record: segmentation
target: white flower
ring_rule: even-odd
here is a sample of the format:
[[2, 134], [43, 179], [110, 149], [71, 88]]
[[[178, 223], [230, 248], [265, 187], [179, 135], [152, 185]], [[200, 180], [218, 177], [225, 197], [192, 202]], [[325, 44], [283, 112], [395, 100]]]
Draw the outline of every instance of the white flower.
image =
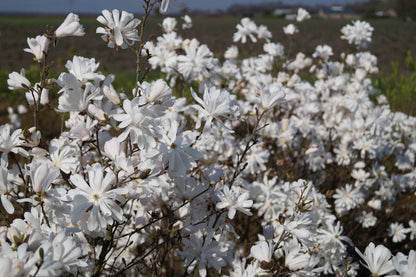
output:
[[362, 211], [361, 216], [360, 215], [357, 219], [357, 221], [361, 223], [363, 228], [367, 228], [371, 227], [375, 225], [377, 221], [377, 217], [374, 216], [372, 212], [368, 213], [366, 211]]
[[310, 19], [311, 17], [309, 13], [305, 9], [301, 8], [299, 8], [297, 12], [296, 21], [301, 22], [307, 19]]
[[384, 275], [394, 270], [394, 267], [391, 259], [392, 255], [389, 249], [382, 245], [375, 247], [374, 243], [370, 243], [366, 248], [364, 254], [359, 251], [361, 250], [354, 248], [361, 258], [365, 261], [366, 265], [365, 265], [369, 270], [372, 274], [377, 274], [376, 276]]
[[25, 76], [25, 71], [22, 69], [20, 73], [14, 72], [13, 72], [8, 75], [9, 79], [7, 81], [8, 87], [10, 90], [23, 89], [28, 89], [31, 87], [31, 83], [30, 82]]
[[134, 17], [134, 15], [123, 10], [120, 18], [120, 12], [116, 9], [114, 9], [111, 14], [109, 10], [103, 10], [101, 15], [97, 17], [97, 21], [106, 26], [104, 27], [98, 27], [95, 32], [102, 34], [102, 38], [107, 44], [108, 42], [108, 47], [112, 48], [116, 47], [116, 48], [120, 47], [124, 49], [131, 45], [136, 41], [140, 40], [136, 27], [140, 24], [140, 20]]
[[191, 88], [191, 93], [195, 101], [200, 105], [193, 105], [194, 108], [198, 110], [198, 120], [196, 124], [196, 128], [200, 127], [202, 118], [206, 121], [204, 127], [204, 133], [210, 131], [212, 126], [214, 119], [216, 120], [216, 125], [220, 127], [224, 125], [220, 117], [229, 118], [239, 110], [239, 107], [231, 97], [231, 95], [226, 91], [218, 89], [213, 86], [211, 87], [204, 87], [204, 94], [202, 100]]
[[249, 37], [250, 38], [252, 42], [257, 42], [257, 40], [254, 34], [257, 34], [257, 27], [255, 23], [248, 18], [243, 18], [240, 23], [235, 27], [237, 27], [237, 31], [233, 36], [233, 41], [236, 42], [241, 41], [243, 44], [247, 42], [247, 37]]
[[236, 186], [232, 186], [230, 190], [229, 185], [224, 185], [222, 190], [218, 191], [217, 196], [219, 198], [219, 202], [216, 204], [216, 208], [219, 209], [228, 208], [228, 218], [233, 219], [235, 215], [237, 210], [247, 215], [253, 215], [249, 210], [253, 205], [253, 201], [249, 199], [249, 195], [248, 191], [242, 189]]
[[7, 169], [8, 163], [4, 156], [2, 157], [0, 161], [0, 196], [1, 204], [8, 214], [13, 214], [15, 210], [13, 205], [10, 200], [11, 197], [8, 194], [9, 190], [9, 186], [7, 177], [8, 175], [8, 171]]
[[403, 241], [405, 238], [406, 240], [407, 233], [410, 231], [404, 227], [402, 223], [393, 222], [395, 223], [391, 223], [388, 229], [388, 235], [392, 237], [392, 241], [396, 243]]
[[341, 38], [344, 39], [348, 40], [349, 43], [356, 46], [360, 49], [363, 48], [367, 48], [370, 43], [371, 43], [372, 39], [372, 33], [374, 29], [368, 22], [360, 21], [355, 21], [354, 20], [353, 25], [348, 25], [344, 26], [341, 30], [342, 34]]
[[194, 161], [202, 157], [202, 156], [197, 150], [193, 149], [190, 145], [195, 142], [196, 136], [196, 132], [191, 131], [187, 131], [183, 132], [177, 121], [172, 121], [168, 126], [168, 131], [166, 135], [163, 140], [165, 144], [165, 150], [162, 150], [164, 153], [162, 158], [164, 163], [168, 163], [169, 165], [168, 169], [171, 176], [177, 176], [184, 175], [186, 171], [192, 168]]
[[14, 130], [12, 134], [10, 134], [11, 130], [11, 125], [7, 124], [0, 126], [0, 151], [4, 154], [11, 152], [22, 155], [23, 156], [27, 156], [27, 151], [21, 147], [26, 145], [24, 140], [23, 133], [21, 129]]
[[170, 33], [174, 31], [177, 24], [177, 20], [175, 18], [171, 17], [168, 17], [163, 20], [162, 25], [163, 31], [167, 33]]
[[209, 70], [215, 66], [216, 62], [217, 61], [213, 58], [213, 54], [206, 45], [204, 44], [199, 46], [197, 45], [189, 45], [185, 46], [184, 50], [186, 55], [179, 55], [177, 58], [178, 70], [183, 76], [187, 80], [196, 80], [201, 81], [206, 78], [210, 76]]
[[35, 37], [37, 38], [27, 38], [27, 42], [29, 46], [29, 48], [25, 48], [24, 51], [28, 52], [33, 54], [38, 62], [42, 61], [44, 58], [47, 52], [48, 52], [49, 40], [46, 36], [41, 36], [39, 35]]
[[192, 21], [191, 17], [190, 17], [187, 15], [183, 16], [182, 18], [184, 22], [182, 25], [182, 29], [190, 29], [192, 26]]
[[265, 25], [260, 25], [257, 30], [257, 35], [259, 39], [264, 39], [268, 42], [272, 36], [271, 32], [268, 29]]
[[236, 59], [238, 56], [238, 52], [239, 54], [238, 48], [236, 46], [232, 46], [230, 47], [226, 50], [224, 54], [224, 58], [229, 59]]
[[263, 49], [266, 53], [274, 57], [283, 57], [284, 53], [284, 47], [282, 44], [278, 43], [266, 43], [265, 45], [264, 43]]
[[416, 276], [416, 251], [414, 250], [410, 250], [408, 257], [407, 257], [403, 254], [400, 252], [394, 257], [392, 259], [393, 264], [396, 270], [399, 272], [400, 276], [405, 277], [411, 277]]
[[64, 173], [69, 174], [71, 171], [74, 172], [78, 165], [78, 159], [76, 156], [76, 150], [74, 147], [67, 145], [65, 141], [56, 139], [52, 139], [50, 143], [49, 151], [51, 160], [55, 167], [63, 171]]
[[156, 142], [154, 138], [152, 133], [155, 132], [150, 117], [146, 116], [149, 112], [145, 107], [140, 107], [140, 98], [135, 98], [131, 101], [127, 99], [123, 101], [123, 107], [124, 113], [114, 114], [112, 116], [115, 120], [120, 122], [118, 128], [127, 128], [119, 136], [118, 138], [120, 142], [124, 141], [129, 135], [133, 143], [137, 143], [140, 149], [147, 148], [148, 146], [152, 147], [156, 147]]
[[44, 162], [45, 161], [38, 161], [34, 160], [31, 164], [30, 169], [30, 173], [29, 173], [32, 183], [32, 187], [34, 192], [38, 193], [42, 191], [46, 191], [51, 183], [60, 175], [59, 170], [50, 166], [49, 164]]
[[69, 236], [64, 233], [66, 232], [61, 232], [55, 236], [51, 242], [48, 242], [42, 245], [47, 256], [45, 259], [49, 258], [56, 263], [60, 265], [65, 271], [69, 272], [76, 273], [79, 268], [86, 267], [88, 264], [84, 260], [80, 258], [82, 255], [82, 249], [76, 245], [76, 241]]
[[410, 238], [411, 240], [415, 239], [416, 235], [416, 222], [414, 220], [410, 220], [408, 223], [409, 225], [409, 229], [408, 227], [410, 234]]
[[327, 224], [326, 228], [321, 228], [317, 230], [318, 235], [317, 239], [318, 243], [326, 248], [328, 248], [331, 252], [335, 253], [336, 249], [338, 248], [343, 250], [347, 249], [346, 248], [342, 241], [349, 243], [351, 245], [353, 245], [351, 240], [346, 236], [341, 235], [343, 231], [343, 227], [340, 225], [340, 221], [338, 221], [336, 225], [332, 224]]
[[84, 83], [90, 80], [93, 81], [99, 81], [104, 80], [104, 76], [100, 72], [96, 72], [100, 64], [95, 62], [95, 58], [87, 58], [79, 56], [73, 56], [72, 61], [68, 60], [65, 66], [68, 70], [68, 72], [74, 75], [79, 82]]
[[255, 242], [257, 243], [250, 248], [250, 255], [254, 258], [260, 262], [270, 262], [272, 258], [274, 250], [273, 243], [262, 240], [257, 242]]
[[360, 192], [359, 188], [355, 188], [351, 185], [350, 184], [346, 184], [345, 189], [344, 187], [338, 188], [336, 189], [336, 193], [332, 196], [335, 200], [336, 210], [340, 215], [343, 215], [348, 211], [355, 208], [360, 205], [364, 202], [364, 193]]
[[103, 87], [103, 92], [106, 97], [113, 103], [116, 105], [119, 105], [120, 103], [120, 97], [119, 95], [111, 84]]
[[102, 95], [99, 95], [101, 91], [99, 87], [96, 87], [89, 82], [84, 89], [73, 90], [73, 91], [64, 93], [60, 96], [58, 100], [59, 104], [57, 109], [62, 112], [66, 112], [70, 111], [77, 112], [85, 111], [88, 107], [90, 101], [94, 100], [98, 100], [102, 99]]
[[289, 243], [286, 243], [284, 248], [285, 258], [285, 266], [286, 266], [291, 270], [295, 271], [304, 268], [309, 264], [310, 256], [302, 251], [301, 246], [297, 241], [296, 239], [292, 239]]
[[268, 110], [272, 108], [279, 103], [283, 103], [285, 100], [285, 96], [284, 87], [279, 83], [277, 82], [267, 87], [261, 88], [259, 88], [260, 99], [261, 101], [261, 105], [264, 110]]
[[56, 29], [55, 34], [57, 38], [60, 38], [68, 36], [84, 36], [85, 34], [83, 27], [79, 22], [79, 16], [75, 14], [71, 13], [69, 14], [68, 14], [63, 23]]
[[111, 189], [111, 187], [114, 183], [115, 177], [112, 172], [107, 172], [104, 178], [104, 170], [100, 164], [97, 163], [87, 167], [89, 183], [88, 184], [80, 174], [71, 175], [70, 180], [76, 188], [69, 191], [68, 193], [73, 202], [73, 208], [71, 221], [74, 225], [80, 222], [84, 229], [93, 232], [100, 232], [104, 230], [108, 224], [113, 224], [113, 219], [119, 222], [123, 219], [123, 212], [117, 202], [123, 202], [122, 194], [126, 194], [128, 190], [119, 188], [115, 189]]
[[318, 45], [316, 48], [314, 54], [313, 52], [313, 57], [316, 58], [320, 58], [326, 61], [333, 55], [333, 51], [331, 47], [327, 45]]
[[284, 33], [287, 35], [288, 35], [292, 36], [298, 32], [298, 31], [297, 27], [293, 24], [290, 24], [284, 27], [283, 28]]
[[201, 230], [196, 231], [191, 234], [189, 238], [183, 238], [182, 242], [184, 246], [183, 251], [179, 251], [179, 253], [184, 259], [185, 266], [188, 274], [192, 272], [198, 263], [199, 276], [204, 277], [207, 275], [207, 267], [214, 267], [218, 271], [227, 264], [224, 258], [226, 257], [226, 249], [221, 242], [216, 241], [213, 237], [213, 232], [211, 231], [202, 233], [204, 232]]

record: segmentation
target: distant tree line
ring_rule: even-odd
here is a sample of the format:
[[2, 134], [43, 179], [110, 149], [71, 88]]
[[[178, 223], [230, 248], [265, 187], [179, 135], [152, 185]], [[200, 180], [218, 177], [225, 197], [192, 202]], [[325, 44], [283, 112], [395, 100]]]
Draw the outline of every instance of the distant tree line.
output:
[[411, 18], [416, 19], [416, 1], [414, 0], [395, 0], [395, 7], [397, 12], [399, 16], [403, 17], [407, 17]]

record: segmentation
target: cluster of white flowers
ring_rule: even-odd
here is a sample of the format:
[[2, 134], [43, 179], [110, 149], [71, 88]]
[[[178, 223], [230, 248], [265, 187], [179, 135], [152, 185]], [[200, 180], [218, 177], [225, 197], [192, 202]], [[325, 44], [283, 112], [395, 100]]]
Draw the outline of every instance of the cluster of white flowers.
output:
[[[354, 255], [354, 242], [343, 233], [353, 226], [342, 226], [342, 221], [351, 211], [361, 211], [358, 228], [371, 228], [385, 212], [384, 204], [393, 204], [398, 195], [416, 191], [416, 119], [391, 110], [382, 95], [378, 95], [379, 104], [372, 101], [369, 96], [377, 93], [372, 86], [370, 76], [378, 71], [376, 57], [368, 52], [343, 53], [339, 61], [331, 60], [334, 55], [331, 46], [318, 44], [311, 58], [302, 53], [288, 57], [282, 44], [271, 41], [272, 36], [265, 26], [258, 26], [248, 18], [242, 19], [234, 36], [234, 42], [264, 42], [263, 53], [239, 60], [239, 46], [229, 46], [222, 59], [217, 59], [207, 46], [194, 39], [185, 39], [176, 32], [177, 19], [167, 17], [162, 24], [164, 33], [153, 41], [141, 42], [139, 57], [146, 57], [150, 67], [165, 73], [165, 79], [139, 81], [129, 97], [112, 86], [115, 76], [102, 74], [94, 58], [74, 56], [56, 80], [44, 79], [34, 85], [21, 73], [14, 72], [9, 75], [9, 89], [26, 90], [28, 103], [35, 113], [46, 103], [51, 82], [59, 87], [56, 111], [64, 115], [63, 131], [54, 139], [46, 141], [37, 125], [27, 130], [20, 129], [18, 115], [13, 113], [10, 124], [0, 125], [0, 191], [1, 207], [7, 214], [0, 219], [0, 268], [14, 276], [51, 276], [71, 274], [82, 276], [119, 275], [137, 276], [198, 274], [205, 277], [212, 270], [227, 276], [318, 276], [322, 275], [357, 276], [360, 262], [345, 259]], [[416, 254], [412, 249], [408, 256], [399, 252], [395, 257], [385, 246], [370, 243], [363, 254], [355, 248], [365, 267], [375, 276], [398, 273], [402, 276], [416, 276]], [[96, 19], [105, 26], [96, 29], [110, 48], [134, 48], [139, 38], [136, 27], [141, 23], [131, 13], [106, 10]], [[29, 39], [27, 52], [32, 53], [38, 62], [46, 62], [49, 41], [67, 36], [78, 36], [84, 33], [77, 16], [71, 13], [56, 33]], [[358, 21], [342, 30], [343, 36], [360, 49], [371, 41], [372, 26]], [[402, 223], [392, 223], [384, 233], [396, 243], [416, 236], [416, 224], [410, 219], [408, 229]], [[299, 30], [293, 23], [284, 28], [290, 39]], [[311, 18], [305, 10], [299, 9], [297, 22]], [[302, 80], [301, 71], [313, 74], [313, 81]], [[186, 15], [182, 28], [190, 28], [193, 21]], [[185, 91], [172, 91], [175, 84], [181, 84]], [[169, 1], [163, 0], [161, 10], [165, 12]]]

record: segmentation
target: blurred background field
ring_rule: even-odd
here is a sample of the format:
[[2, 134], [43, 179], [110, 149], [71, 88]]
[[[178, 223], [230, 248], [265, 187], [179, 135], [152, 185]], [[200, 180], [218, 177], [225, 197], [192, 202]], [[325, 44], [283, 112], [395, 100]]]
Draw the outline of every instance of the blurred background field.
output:
[[[368, 50], [378, 57], [380, 72], [374, 79], [375, 86], [388, 97], [394, 110], [416, 115], [416, 62], [414, 58], [416, 54], [416, 22], [409, 22], [398, 19], [366, 19], [374, 28], [373, 41]], [[24, 101], [23, 94], [15, 92], [10, 92], [7, 87], [7, 77], [10, 72], [25, 68], [28, 75], [38, 76], [37, 64], [32, 60], [32, 55], [23, 51], [27, 46], [26, 38], [45, 33], [47, 26], [59, 26], [65, 16], [54, 16], [38, 15], [34, 16], [19, 15], [17, 16], [0, 16], [0, 112], [2, 124], [6, 119], [6, 107]], [[126, 50], [117, 51], [108, 48], [104, 42], [95, 31], [99, 25], [94, 16], [81, 16], [81, 23], [85, 26], [86, 37], [66, 38], [61, 40], [56, 47], [50, 47], [48, 60], [54, 62], [51, 72], [51, 77], [57, 77], [58, 72], [65, 71], [65, 62], [74, 55], [89, 57], [95, 57], [100, 64], [100, 70], [105, 74], [112, 73], [116, 75], [115, 87], [120, 91], [129, 91], [134, 87], [135, 73], [135, 58], [133, 52]], [[317, 46], [325, 42], [333, 48], [337, 60], [341, 52], [352, 52], [346, 41], [340, 39], [340, 29], [345, 25], [351, 22], [351, 19], [328, 19], [314, 18], [299, 25], [300, 32], [293, 40], [291, 52], [296, 53], [300, 51], [310, 56]], [[189, 30], [178, 32], [185, 38], [198, 38], [201, 43], [206, 43], [216, 56], [221, 57], [226, 48], [233, 44], [232, 35], [236, 30], [235, 25], [240, 21], [240, 17], [226, 16], [200, 16], [193, 16], [194, 27]], [[255, 23], [266, 25], [273, 34], [273, 41], [282, 43], [288, 51], [291, 43], [283, 33], [282, 27], [294, 21], [268, 16], [254, 18]], [[153, 17], [147, 22], [145, 39], [153, 39], [162, 33], [161, 26], [162, 17]], [[243, 47], [252, 51], [260, 53], [262, 44], [258, 43], [256, 47]], [[158, 72], [152, 72], [153, 79], [159, 77]], [[249, 55], [248, 50], [244, 50], [241, 55]]]

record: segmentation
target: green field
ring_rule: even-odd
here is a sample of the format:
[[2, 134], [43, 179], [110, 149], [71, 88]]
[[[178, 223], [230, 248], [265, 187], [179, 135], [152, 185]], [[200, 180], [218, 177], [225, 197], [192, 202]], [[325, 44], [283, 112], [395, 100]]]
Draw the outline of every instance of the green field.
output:
[[[403, 111], [407, 113], [416, 114], [416, 68], [406, 57], [409, 50], [416, 55], [416, 23], [390, 19], [371, 19], [370, 23], [375, 29], [372, 43], [369, 50], [378, 57], [380, 73], [375, 79], [375, 83], [391, 100], [394, 109]], [[52, 75], [65, 70], [64, 65], [74, 55], [89, 57], [95, 57], [100, 63], [100, 70], [106, 74], [113, 73], [117, 76], [115, 85], [120, 89], [129, 90], [134, 86], [135, 66], [135, 57], [130, 51], [109, 49], [95, 32], [99, 24], [93, 16], [81, 16], [81, 23], [85, 26], [86, 36], [79, 38], [65, 38], [60, 41], [56, 48], [50, 47], [48, 60], [54, 62], [54, 71]], [[0, 108], [4, 109], [6, 103], [20, 101], [7, 90], [7, 74], [12, 71], [19, 71], [22, 67], [35, 74], [37, 69], [31, 55], [22, 50], [27, 47], [26, 38], [31, 37], [44, 33], [47, 26], [58, 26], [63, 20], [64, 16], [1, 16], [0, 21], [0, 97], [2, 104]], [[299, 25], [300, 33], [294, 38], [292, 53], [303, 52], [308, 55], [312, 54], [316, 46], [325, 43], [333, 48], [336, 56], [343, 52], [350, 52], [351, 50], [346, 42], [340, 39], [340, 30], [349, 20], [335, 20], [312, 19]], [[220, 56], [228, 46], [232, 44], [232, 35], [235, 31], [235, 25], [241, 20], [236, 17], [203, 17], [199, 16], [193, 18], [194, 28], [181, 33], [183, 37], [191, 38], [196, 37], [203, 43], [207, 44], [216, 55]], [[271, 18], [254, 18], [255, 23], [266, 25], [273, 34], [273, 41], [282, 43], [289, 49], [289, 42], [281, 28], [291, 22], [283, 19]], [[160, 25], [162, 18], [150, 18], [146, 26], [145, 39], [154, 38], [161, 33]], [[250, 49], [255, 52], [261, 49], [261, 44]], [[396, 62], [396, 69], [391, 66], [392, 62]]]

